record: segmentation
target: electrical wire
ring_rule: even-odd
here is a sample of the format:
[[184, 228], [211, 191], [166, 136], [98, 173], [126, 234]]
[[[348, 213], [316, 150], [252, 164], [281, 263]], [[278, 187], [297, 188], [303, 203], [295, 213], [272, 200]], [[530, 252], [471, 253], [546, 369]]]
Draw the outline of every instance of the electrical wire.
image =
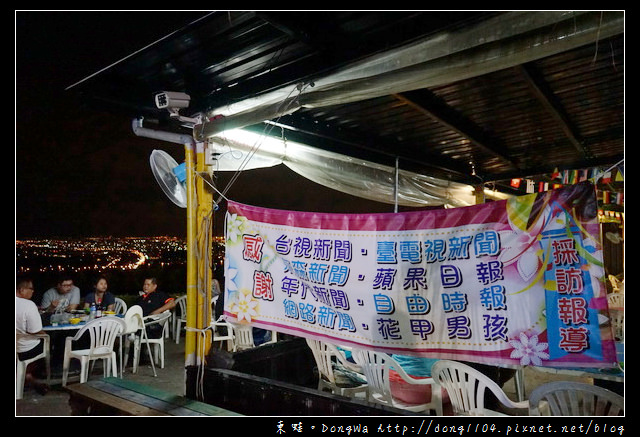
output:
[[[196, 258], [199, 271], [197, 276], [198, 280], [196, 287], [197, 293], [201, 301], [207, 301], [207, 287], [211, 286], [207, 272], [210, 267], [211, 258], [208, 250], [211, 234], [211, 225], [214, 213], [212, 208], [202, 220], [202, 226], [198, 229], [196, 237]], [[208, 325], [200, 329], [187, 326], [186, 331], [195, 332], [201, 337], [201, 341], [196, 342], [199, 349], [196, 354], [198, 372], [196, 376], [196, 396], [201, 400], [204, 396], [204, 375], [206, 359], [205, 352], [205, 344], [207, 340], [207, 331], [211, 329], [211, 337], [214, 335], [211, 323], [211, 302], [205, 302], [202, 314], [204, 320], [209, 320]], [[219, 204], [221, 199], [227, 200], [226, 194], [252, 158], [262, 145], [262, 141], [257, 140], [221, 193], [213, 184], [193, 169], [193, 173], [199, 177], [220, 196], [214, 204]], [[288, 100], [294, 90], [281, 103], [287, 107], [280, 107], [279, 110], [285, 110], [298, 101], [305, 87], [297, 86], [298, 94], [293, 100]], [[263, 130], [262, 137], [269, 134], [274, 125], [267, 125]]]
[[[259, 138], [251, 148], [251, 150], [246, 154], [244, 159], [227, 184], [221, 193], [219, 191], [220, 197], [216, 203], [219, 203], [221, 198], [228, 200], [225, 196], [231, 187], [236, 181], [251, 159], [262, 145], [262, 141]], [[298, 102], [302, 94], [307, 87], [311, 86], [311, 82], [304, 85], [300, 85], [291, 90], [291, 91], [281, 103], [281, 105], [278, 109], [277, 112], [281, 113], [288, 110], [293, 105]], [[271, 132], [275, 125], [269, 124], [264, 127], [260, 138], [263, 138]], [[297, 90], [298, 94], [294, 99], [290, 99], [291, 95]], [[277, 121], [283, 116], [280, 116], [275, 120]]]
[[185, 327], [187, 331], [194, 332], [202, 337], [202, 341], [196, 343], [201, 346], [198, 356], [202, 359], [197, 363], [198, 371], [196, 377], [196, 398], [200, 400], [204, 400], [204, 384], [205, 362], [204, 345], [207, 338], [206, 330], [211, 330], [213, 335], [213, 330], [212, 326], [208, 326], [202, 329], [198, 329], [189, 327]]
[[612, 166], [605, 170], [597, 174], [593, 181], [597, 182], [600, 178], [601, 179], [603, 175], [609, 172], [620, 165], [624, 162], [624, 158]]

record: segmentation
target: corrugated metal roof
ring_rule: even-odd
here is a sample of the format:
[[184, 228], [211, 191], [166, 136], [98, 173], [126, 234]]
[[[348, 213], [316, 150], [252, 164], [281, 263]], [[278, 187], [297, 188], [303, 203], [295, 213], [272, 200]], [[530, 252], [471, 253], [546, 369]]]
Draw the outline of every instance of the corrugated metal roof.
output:
[[[554, 168], [573, 169], [614, 164], [624, 158], [624, 52], [623, 13], [595, 12], [566, 13], [553, 25], [539, 25], [539, 29], [521, 32], [533, 41], [532, 51], [552, 40], [567, 45], [551, 53], [483, 73], [451, 74], [451, 81], [439, 79], [441, 83], [340, 104], [302, 108], [276, 118], [288, 139], [391, 165], [397, 157], [403, 168], [460, 182], [496, 181], [551, 172]], [[170, 124], [167, 114], [155, 108], [153, 95], [161, 90], [184, 91], [192, 97], [189, 113], [207, 114], [211, 110], [255, 98], [293, 84], [308, 84], [376, 55], [432, 38], [432, 47], [448, 49], [449, 37], [476, 39], [475, 25], [493, 19], [492, 32], [481, 61], [501, 56], [500, 50], [525, 49], [506, 37], [507, 32], [517, 36], [520, 23], [546, 20], [552, 13], [458, 12], [435, 11], [369, 12], [354, 11], [312, 12], [217, 12], [209, 14], [70, 88], [101, 107]], [[569, 44], [560, 33], [561, 26], [574, 26], [577, 43]], [[455, 56], [476, 56], [478, 47]], [[265, 127], [259, 122], [250, 127], [260, 130]]]

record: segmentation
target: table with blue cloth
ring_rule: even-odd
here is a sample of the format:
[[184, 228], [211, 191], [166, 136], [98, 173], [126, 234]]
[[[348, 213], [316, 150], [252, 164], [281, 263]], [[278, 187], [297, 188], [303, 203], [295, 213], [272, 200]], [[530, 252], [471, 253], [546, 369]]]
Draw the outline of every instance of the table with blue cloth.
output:
[[431, 368], [434, 363], [441, 359], [435, 358], [430, 358], [413, 356], [399, 355], [392, 355], [392, 356], [408, 375], [415, 377], [431, 377]]

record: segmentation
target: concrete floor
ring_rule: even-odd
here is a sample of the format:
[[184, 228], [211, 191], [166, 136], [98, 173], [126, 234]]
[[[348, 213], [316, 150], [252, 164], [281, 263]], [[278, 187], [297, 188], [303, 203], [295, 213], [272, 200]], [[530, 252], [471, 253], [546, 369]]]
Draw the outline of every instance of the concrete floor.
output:
[[[180, 344], [176, 345], [174, 340], [166, 340], [165, 345], [165, 369], [156, 368], [157, 376], [155, 378], [150, 364], [142, 364], [136, 375], [132, 374], [130, 366], [126, 368], [123, 378], [180, 395], [185, 395], [184, 348], [184, 337]], [[53, 379], [51, 389], [46, 395], [41, 395], [31, 388], [25, 388], [24, 397], [20, 400], [16, 400], [15, 407], [15, 416], [71, 416], [71, 411], [68, 404], [69, 394], [61, 387], [61, 381]], [[526, 394], [536, 387], [547, 382], [559, 380], [591, 382], [590, 379], [544, 373], [526, 367], [524, 373]], [[506, 394], [513, 400], [517, 400], [514, 379], [506, 383], [503, 388]], [[96, 366], [96, 370], [91, 378], [99, 378], [103, 375], [100, 367]], [[513, 411], [512, 414], [526, 415], [526, 411]], [[70, 379], [70, 383], [77, 382], [77, 377]]]
[[[156, 366], [157, 377], [154, 377], [153, 370], [150, 364], [146, 361], [142, 363], [136, 374], [131, 374], [131, 360], [125, 369], [124, 378], [133, 381], [179, 395], [185, 395], [184, 346], [184, 337], [178, 345], [171, 339], [165, 340], [165, 369]], [[69, 395], [61, 384], [61, 379], [53, 378], [50, 391], [45, 395], [40, 395], [32, 388], [25, 388], [23, 399], [15, 401], [15, 416], [71, 416], [71, 411], [68, 404]], [[102, 369], [98, 363], [91, 378], [96, 379], [102, 377]], [[80, 381], [78, 376], [69, 379], [69, 384]]]

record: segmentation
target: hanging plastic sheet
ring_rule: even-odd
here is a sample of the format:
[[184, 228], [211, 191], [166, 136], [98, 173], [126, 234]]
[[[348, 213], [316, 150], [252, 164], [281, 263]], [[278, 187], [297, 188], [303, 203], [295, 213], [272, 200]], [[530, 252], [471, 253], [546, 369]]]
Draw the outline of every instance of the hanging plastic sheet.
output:
[[[375, 163], [304, 145], [238, 129], [226, 132], [209, 140], [218, 159], [213, 171], [240, 171], [283, 164], [302, 176], [322, 185], [345, 193], [375, 201], [391, 204], [396, 203], [396, 168]], [[397, 201], [398, 205], [414, 207], [435, 206], [457, 207], [475, 204], [474, 187], [399, 169], [397, 181]], [[495, 199], [507, 198], [504, 194], [487, 191], [489, 197]]]

